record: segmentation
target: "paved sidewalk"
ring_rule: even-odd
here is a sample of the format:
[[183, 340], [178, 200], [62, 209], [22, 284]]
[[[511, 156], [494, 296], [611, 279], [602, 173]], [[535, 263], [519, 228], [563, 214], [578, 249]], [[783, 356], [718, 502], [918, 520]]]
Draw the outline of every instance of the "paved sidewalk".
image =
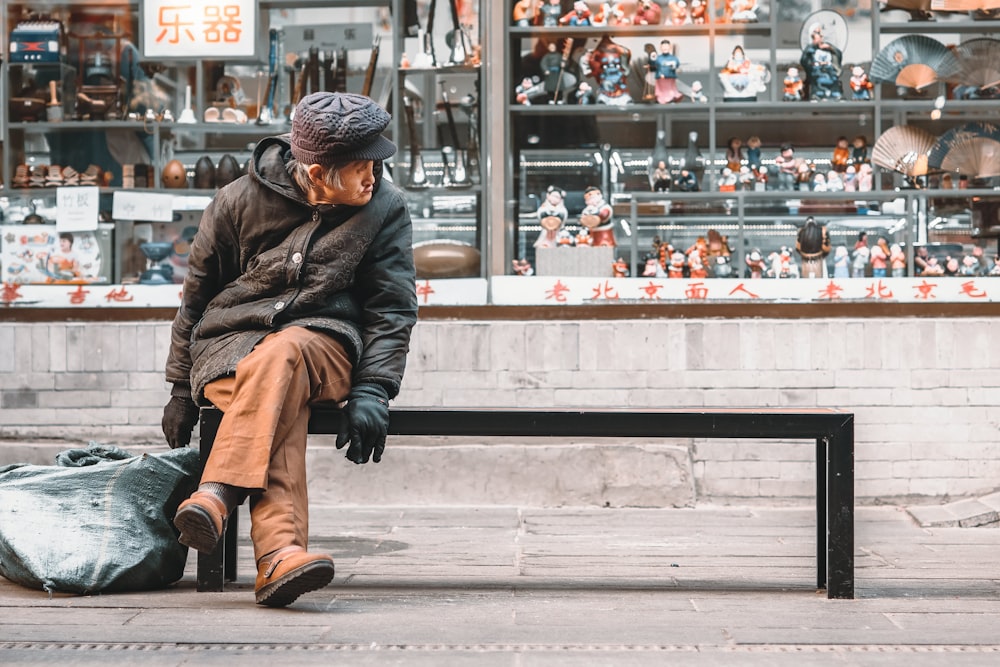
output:
[[1000, 529], [919, 526], [902, 507], [859, 507], [856, 516], [856, 601], [831, 601], [815, 589], [814, 510], [810, 507], [700, 507], [693, 509], [636, 509], [488, 507], [313, 508], [312, 514], [313, 548], [334, 554], [338, 573], [332, 587], [304, 596], [286, 610], [264, 609], [253, 604], [252, 555], [244, 538], [240, 580], [226, 593], [195, 593], [192, 553], [184, 580], [164, 591], [89, 597], [58, 595], [52, 598], [0, 579], [0, 665], [228, 665], [255, 659], [278, 665], [637, 665], [1000, 665]]

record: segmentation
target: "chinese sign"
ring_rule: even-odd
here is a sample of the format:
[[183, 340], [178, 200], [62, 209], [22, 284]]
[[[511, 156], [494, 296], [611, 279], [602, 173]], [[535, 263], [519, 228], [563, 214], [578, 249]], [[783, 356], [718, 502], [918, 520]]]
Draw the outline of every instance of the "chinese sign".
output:
[[145, 0], [143, 4], [142, 35], [141, 44], [145, 58], [185, 59], [219, 57], [251, 57], [256, 55], [257, 11], [257, 0]]
[[879, 278], [837, 278], [784, 280], [768, 279], [690, 279], [517, 276], [493, 277], [491, 282], [492, 300], [495, 305], [575, 305], [605, 303], [691, 303], [744, 301], [810, 303], [838, 301], [880, 301], [906, 303], [945, 302], [985, 302], [1000, 301], [1000, 278], [987, 277]]
[[112, 215], [115, 220], [173, 221], [173, 194], [160, 193], [116, 191], [113, 195]]
[[56, 196], [57, 202], [56, 223], [58, 231], [62, 232], [85, 231], [92, 231], [98, 229], [99, 217], [99, 197], [100, 189], [95, 186], [80, 186], [76, 187], [58, 187]]

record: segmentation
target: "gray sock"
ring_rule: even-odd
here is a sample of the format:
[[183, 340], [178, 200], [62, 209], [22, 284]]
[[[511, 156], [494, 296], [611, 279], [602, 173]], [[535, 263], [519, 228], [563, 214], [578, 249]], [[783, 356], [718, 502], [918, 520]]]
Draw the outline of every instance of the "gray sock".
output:
[[225, 505], [228, 511], [231, 511], [240, 504], [241, 504], [245, 496], [244, 489], [226, 484], [215, 482], [204, 482], [199, 485], [198, 490], [210, 493], [221, 499]]

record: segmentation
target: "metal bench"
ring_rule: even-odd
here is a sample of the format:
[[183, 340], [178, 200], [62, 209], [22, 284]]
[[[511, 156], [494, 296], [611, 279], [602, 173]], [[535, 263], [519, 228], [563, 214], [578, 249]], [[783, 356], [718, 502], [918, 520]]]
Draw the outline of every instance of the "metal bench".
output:
[[[772, 409], [620, 410], [556, 410], [391, 408], [389, 434], [407, 436], [674, 438], [810, 439], [816, 442], [817, 587], [827, 589], [828, 599], [852, 599], [854, 595], [854, 414], [834, 409]], [[213, 554], [198, 554], [197, 585], [199, 591], [222, 591], [225, 581], [236, 580], [237, 509], [230, 515], [225, 536]], [[201, 411], [200, 451], [203, 465], [210, 453], [222, 414], [218, 409], [205, 409]], [[326, 407], [313, 409], [309, 424], [309, 434], [336, 434], [340, 425], [340, 410]]]

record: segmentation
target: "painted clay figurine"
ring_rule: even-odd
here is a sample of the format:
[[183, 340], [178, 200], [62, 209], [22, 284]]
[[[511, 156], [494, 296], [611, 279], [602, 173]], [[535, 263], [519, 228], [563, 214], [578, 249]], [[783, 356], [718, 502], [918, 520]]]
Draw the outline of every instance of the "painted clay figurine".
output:
[[559, 25], [563, 26], [580, 27], [586, 27], [591, 25], [592, 14], [586, 2], [582, 0], [577, 0], [574, 4], [572, 10], [564, 15], [559, 20]]
[[655, 77], [655, 95], [657, 103], [664, 104], [680, 101], [685, 97], [677, 90], [677, 72], [680, 67], [680, 61], [674, 53], [674, 49], [669, 39], [664, 39], [660, 41], [659, 54], [650, 61], [649, 67]]
[[604, 35], [599, 43], [589, 55], [587, 62], [591, 72], [598, 82], [597, 102], [612, 105], [626, 105], [632, 103], [632, 98], [628, 91], [628, 77], [630, 70], [631, 52], [628, 48], [613, 42], [609, 35]]
[[542, 229], [533, 247], [553, 247], [557, 246], [558, 233], [562, 228], [568, 216], [568, 212], [564, 203], [565, 192], [556, 186], [549, 186], [546, 192], [546, 198], [539, 207], [536, 214]]
[[602, 192], [599, 187], [591, 186], [585, 190], [584, 195], [585, 206], [581, 213], [580, 220], [581, 225], [589, 229], [594, 246], [616, 246], [612, 219], [613, 209], [605, 200]]
[[800, 64], [807, 79], [809, 96], [810, 100], [838, 99], [842, 97], [841, 84], [839, 79], [842, 67], [842, 52], [837, 46], [827, 41], [823, 35], [822, 26], [818, 23], [810, 25], [810, 44], [803, 49], [800, 59]]
[[849, 81], [849, 84], [852, 91], [852, 98], [855, 100], [868, 100], [872, 99], [872, 93], [873, 85], [863, 67], [855, 65], [852, 69], [852, 75]]

